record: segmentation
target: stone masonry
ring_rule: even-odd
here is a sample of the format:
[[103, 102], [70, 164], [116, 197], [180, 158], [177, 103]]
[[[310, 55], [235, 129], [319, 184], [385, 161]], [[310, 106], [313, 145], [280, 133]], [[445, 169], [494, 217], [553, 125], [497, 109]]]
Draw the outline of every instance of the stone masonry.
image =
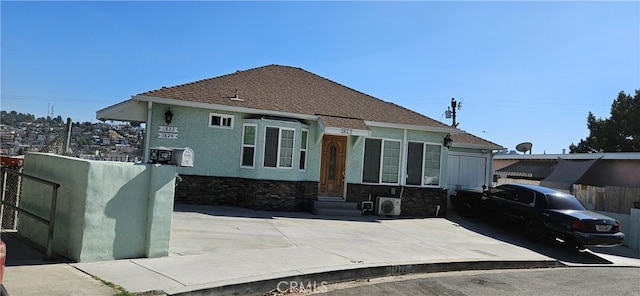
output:
[[218, 177], [187, 175], [181, 175], [181, 181], [177, 184], [175, 192], [175, 199], [176, 203], [213, 205], [236, 206], [255, 210], [270, 211], [310, 211], [313, 200], [317, 199], [318, 186], [317, 182], [301, 181], [285, 181], [261, 180], [226, 177]]
[[370, 196], [374, 204], [374, 213], [377, 206], [376, 201], [376, 197], [399, 197], [402, 193], [401, 200], [401, 211], [400, 216], [423, 217], [446, 217], [447, 205], [447, 197], [446, 190], [437, 188], [404, 187], [404, 189], [400, 186], [370, 185], [362, 184], [348, 184], [347, 197], [347, 202], [357, 202], [359, 210], [363, 201], [368, 201]]

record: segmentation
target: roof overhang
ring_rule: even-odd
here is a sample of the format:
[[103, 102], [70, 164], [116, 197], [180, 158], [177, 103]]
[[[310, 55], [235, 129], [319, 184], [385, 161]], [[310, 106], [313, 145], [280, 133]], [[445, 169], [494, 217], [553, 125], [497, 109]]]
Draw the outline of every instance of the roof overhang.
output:
[[[325, 133], [336, 134], [345, 134], [350, 129], [351, 135], [362, 136], [369, 136], [372, 134], [368, 127], [383, 127], [434, 132], [446, 134], [450, 134], [463, 133], [464, 131], [451, 127], [439, 127], [393, 123], [369, 121], [358, 119], [341, 118], [337, 117], [275, 111], [260, 109], [214, 104], [173, 99], [139, 95], [135, 95], [130, 99], [103, 109], [96, 112], [96, 118], [100, 120], [110, 120], [129, 121], [146, 122], [147, 110], [147, 102], [169, 105], [208, 109], [213, 109], [223, 111], [293, 118], [307, 120], [319, 121]], [[325, 120], [319, 120], [322, 116]], [[482, 149], [490, 149], [486, 147]]]
[[461, 143], [457, 143], [455, 140], [452, 144], [452, 147], [457, 148], [463, 148], [481, 150], [496, 151], [508, 150], [507, 149], [507, 148], [501, 146], [487, 145], [475, 144]]
[[497, 155], [493, 158], [500, 160], [556, 160], [560, 159], [575, 160], [590, 160], [594, 159], [613, 160], [640, 160], [640, 153], [636, 152], [608, 152], [606, 153], [581, 153], [559, 154], [524, 154], [502, 155]]
[[146, 122], [147, 112], [147, 105], [145, 102], [132, 100], [127, 100], [122, 102], [100, 110], [96, 112], [96, 119], [103, 121], [108, 120], [112, 120], [134, 122]]
[[558, 189], [569, 190], [573, 184], [580, 179], [599, 158], [594, 159], [575, 161], [563, 159], [559, 159], [556, 167], [551, 174], [541, 181], [540, 185], [546, 187]]
[[536, 179], [541, 180], [549, 176], [553, 171], [556, 166], [555, 162], [538, 161], [534, 162], [517, 162], [508, 166], [495, 171], [495, 173], [506, 177], [516, 177], [523, 178]]
[[465, 132], [457, 128], [449, 127], [438, 127], [417, 125], [403, 124], [382, 122], [368, 121], [364, 120], [365, 124], [368, 126], [382, 127], [402, 129], [424, 131], [441, 133], [446, 134], [450, 134], [463, 133]]
[[318, 117], [318, 122], [321, 132], [325, 134], [348, 135], [369, 137], [371, 135], [371, 131], [366, 124], [363, 119], [345, 118], [322, 115]]
[[[145, 122], [146, 120], [146, 103], [148, 102], [169, 105], [219, 110], [223, 111], [244, 113], [273, 116], [278, 117], [284, 117], [308, 120], [317, 120], [319, 116], [294, 113], [282, 112], [258, 109], [232, 106], [197, 102], [146, 96], [136, 95], [130, 99], [98, 111], [96, 117], [100, 120], [140, 121]], [[134, 119], [130, 120], [121, 118], [130, 118], [134, 117], [139, 118], [139, 116], [128, 116], [126, 108], [133, 106], [127, 104], [131, 102], [135, 102], [144, 106], [144, 120]]]

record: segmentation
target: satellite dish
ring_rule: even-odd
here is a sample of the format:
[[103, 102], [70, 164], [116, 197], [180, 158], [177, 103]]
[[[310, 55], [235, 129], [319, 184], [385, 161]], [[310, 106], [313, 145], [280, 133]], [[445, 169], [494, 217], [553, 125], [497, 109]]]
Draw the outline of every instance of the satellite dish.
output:
[[531, 153], [532, 147], [532, 143], [530, 142], [525, 142], [521, 143], [516, 146], [516, 150], [520, 152], [522, 152], [526, 154], [526, 153], [528, 150], [530, 155]]

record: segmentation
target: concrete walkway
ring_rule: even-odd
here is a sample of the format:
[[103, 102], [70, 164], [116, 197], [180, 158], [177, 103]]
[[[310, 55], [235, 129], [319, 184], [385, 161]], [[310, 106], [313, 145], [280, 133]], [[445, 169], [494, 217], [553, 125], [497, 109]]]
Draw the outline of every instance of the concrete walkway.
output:
[[[551, 267], [563, 265], [558, 260], [523, 247], [470, 230], [449, 219], [435, 218], [419, 219], [383, 218], [375, 216], [351, 217], [318, 216], [306, 213], [258, 212], [239, 208], [203, 206], [177, 205], [174, 213], [169, 257], [121, 260], [89, 263], [57, 263], [58, 268], [75, 268], [88, 274], [120, 286], [130, 292], [162, 291], [168, 295], [207, 294], [262, 294], [273, 289], [285, 287], [292, 281], [307, 283], [332, 282], [419, 272], [477, 269]], [[10, 292], [15, 291], [17, 295], [32, 295], [29, 284], [17, 277], [22, 266], [7, 267], [4, 284]], [[91, 295], [113, 295], [112, 289], [87, 276], [87, 281], [102, 287], [92, 291]], [[640, 266], [640, 257], [636, 260]]]

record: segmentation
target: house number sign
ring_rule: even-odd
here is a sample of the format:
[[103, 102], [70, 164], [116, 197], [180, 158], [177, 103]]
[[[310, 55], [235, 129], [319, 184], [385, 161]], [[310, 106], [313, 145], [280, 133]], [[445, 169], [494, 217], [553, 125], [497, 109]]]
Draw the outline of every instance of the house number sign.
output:
[[163, 139], [178, 139], [178, 137], [179, 131], [177, 126], [158, 126], [158, 137], [156, 138]]
[[352, 129], [344, 128], [342, 128], [341, 131], [342, 134], [346, 134], [348, 135], [352, 134]]

